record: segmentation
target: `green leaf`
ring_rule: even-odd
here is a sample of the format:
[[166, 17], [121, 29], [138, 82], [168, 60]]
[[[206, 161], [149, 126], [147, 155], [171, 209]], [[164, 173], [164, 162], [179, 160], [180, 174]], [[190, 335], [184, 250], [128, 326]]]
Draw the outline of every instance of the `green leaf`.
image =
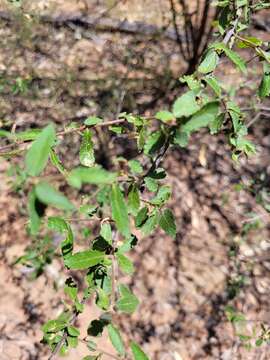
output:
[[150, 216], [148, 218], [144, 224], [142, 225], [141, 230], [144, 235], [148, 235], [154, 230], [157, 225], [159, 221], [159, 215], [157, 211], [155, 209]]
[[48, 220], [48, 228], [52, 230], [56, 231], [62, 234], [66, 234], [66, 238], [61, 242], [61, 247], [62, 253], [64, 257], [70, 254], [73, 250], [74, 237], [73, 234], [72, 230], [70, 226], [63, 218], [59, 217], [49, 217]]
[[174, 103], [173, 106], [173, 113], [176, 118], [187, 117], [197, 112], [200, 108], [196, 101], [196, 99], [193, 91], [188, 91], [177, 99]]
[[50, 158], [51, 162], [58, 170], [62, 175], [66, 176], [67, 172], [60, 160], [54, 149], [51, 149], [50, 152]]
[[112, 344], [120, 356], [124, 356], [125, 354], [125, 349], [124, 344], [122, 338], [118, 329], [111, 324], [109, 324], [107, 328], [108, 330], [109, 337]]
[[264, 98], [269, 96], [270, 94], [270, 66], [269, 64], [265, 62], [264, 65], [264, 73], [259, 87], [258, 94], [260, 98]]
[[100, 337], [102, 334], [104, 329], [111, 321], [112, 320], [111, 315], [109, 312], [104, 312], [99, 318], [99, 319], [92, 320], [88, 327], [87, 332], [89, 336]]
[[81, 213], [87, 216], [87, 217], [91, 217], [96, 213], [98, 208], [97, 207], [97, 206], [89, 204], [84, 204], [80, 206], [79, 211]]
[[138, 189], [136, 185], [132, 185], [128, 194], [128, 207], [129, 213], [130, 213], [135, 216], [137, 215], [140, 205], [140, 198]]
[[161, 186], [157, 194], [150, 202], [155, 205], [159, 205], [158, 206], [163, 204], [170, 198], [171, 194], [171, 190], [170, 186]]
[[104, 260], [104, 253], [99, 251], [93, 250], [85, 250], [87, 251], [82, 251], [69, 256], [64, 259], [65, 266], [66, 266], [71, 269], [80, 270], [86, 269], [90, 267], [94, 266], [98, 264]]
[[144, 126], [143, 126], [138, 130], [137, 141], [137, 146], [139, 151], [141, 151], [143, 148], [145, 144], [146, 138], [146, 130]]
[[158, 182], [154, 179], [150, 177], [145, 177], [144, 180], [145, 185], [148, 190], [152, 192], [154, 192], [158, 190]]
[[38, 200], [44, 204], [48, 205], [64, 210], [74, 210], [74, 205], [61, 193], [49, 184], [46, 182], [41, 182], [36, 185], [35, 190]]
[[118, 134], [122, 134], [124, 130], [122, 126], [117, 126], [113, 125], [115, 126], [110, 126], [109, 129], [110, 130], [115, 133]]
[[242, 36], [242, 40], [238, 41], [237, 46], [240, 48], [246, 48], [250, 47], [254, 48], [262, 45], [263, 44], [262, 40], [259, 39], [255, 37], [250, 37], [248, 36], [244, 38]]
[[188, 144], [189, 138], [189, 134], [180, 130], [181, 129], [177, 129], [174, 135], [173, 142], [174, 144], [179, 146], [183, 148], [187, 146]]
[[219, 108], [219, 102], [215, 101], [213, 102], [207, 103], [202, 109], [192, 116], [192, 118], [184, 124], [181, 128], [181, 132], [191, 133], [203, 127], [209, 126], [208, 125], [212, 122], [213, 122], [215, 118], [217, 115]]
[[166, 233], [174, 238], [176, 237], [176, 226], [174, 216], [171, 210], [169, 209], [165, 209], [162, 213], [159, 220], [159, 224], [161, 227]]
[[219, 60], [219, 57], [215, 50], [209, 50], [201, 63], [198, 68], [198, 70], [200, 73], [207, 74], [215, 70]]
[[91, 351], [96, 351], [97, 347], [97, 345], [94, 341], [90, 340], [88, 340], [87, 345], [88, 349]]
[[148, 209], [146, 206], [141, 209], [140, 210], [137, 215], [135, 221], [135, 226], [138, 228], [142, 226], [147, 219], [148, 217]]
[[134, 248], [137, 244], [138, 240], [135, 235], [131, 235], [131, 237], [129, 239], [125, 240], [123, 244], [118, 248], [118, 252], [116, 253], [120, 253], [122, 254], [127, 252]]
[[217, 96], [220, 97], [222, 92], [220, 85], [218, 82], [217, 78], [212, 75], [211, 75], [204, 77], [204, 79], [206, 82], [212, 89]]
[[37, 201], [35, 190], [30, 191], [30, 192], [28, 196], [28, 206], [29, 222], [29, 226], [30, 234], [32, 235], [36, 235], [38, 232], [40, 227], [41, 221], [40, 215], [39, 214], [36, 208], [36, 199]]
[[143, 172], [143, 168], [139, 161], [137, 160], [130, 160], [128, 163], [129, 166], [132, 172], [136, 174], [139, 174]]
[[237, 53], [230, 49], [223, 43], [218, 43], [214, 45], [214, 48], [217, 50], [222, 50], [231, 61], [244, 73], [248, 72], [247, 71], [245, 62]]
[[133, 341], [131, 343], [131, 348], [134, 359], [135, 360], [149, 360], [149, 359], [143, 351], [139, 346], [138, 344]]
[[26, 167], [26, 171], [29, 175], [34, 176], [38, 176], [42, 172], [46, 165], [49, 157], [50, 150], [54, 143], [55, 139], [55, 132], [53, 124], [49, 124], [48, 126], [43, 129], [41, 133], [37, 137], [35, 141], [34, 141], [29, 149], [26, 154], [25, 161]]
[[240, 109], [235, 102], [231, 101], [230, 100], [227, 104], [227, 109], [229, 113], [232, 120], [235, 133], [237, 133], [243, 129], [243, 126], [242, 121], [243, 115]]
[[150, 155], [156, 152], [161, 149], [164, 144], [166, 140], [165, 134], [161, 131], [156, 131], [152, 133], [146, 138], [146, 140], [144, 146], [144, 153]]
[[61, 320], [55, 319], [57, 320], [50, 320], [42, 326], [42, 331], [45, 333], [55, 333], [65, 328], [66, 326], [66, 322], [65, 320]]
[[91, 116], [87, 118], [84, 122], [85, 125], [90, 126], [96, 125], [102, 123], [103, 121], [104, 120], [98, 117], [92, 116]]
[[77, 302], [78, 300], [78, 296], [77, 298], [78, 292], [78, 288], [76, 284], [72, 278], [68, 278], [65, 283], [64, 291], [69, 297], [73, 302]]
[[165, 111], [160, 111], [156, 113], [155, 118], [162, 121], [162, 122], [166, 122], [164, 123], [171, 121], [175, 119], [175, 118], [174, 114], [168, 111], [164, 110]]
[[92, 138], [92, 132], [88, 129], [86, 129], [83, 134], [83, 137], [82, 142], [80, 147], [80, 151], [79, 155], [81, 164], [87, 167], [91, 167], [94, 165], [95, 161], [94, 150]]
[[97, 185], [111, 184], [112, 183], [116, 180], [117, 174], [115, 173], [109, 172], [99, 166], [93, 166], [95, 167], [87, 168], [79, 167], [72, 170], [69, 175], [68, 177], [68, 181], [70, 185], [76, 188], [80, 189], [83, 183], [87, 183]]
[[120, 233], [127, 238], [131, 235], [130, 234], [129, 221], [127, 208], [124, 199], [124, 197], [118, 185], [117, 184], [113, 184], [112, 186], [111, 201], [112, 217], [116, 224], [116, 226]]
[[130, 275], [134, 272], [134, 266], [132, 262], [131, 262], [129, 258], [124, 255], [118, 252], [116, 256], [118, 261], [119, 266], [123, 273]]
[[121, 296], [120, 300], [117, 301], [116, 306], [120, 312], [121, 311], [127, 313], [133, 313], [136, 309], [139, 303], [139, 302], [136, 296], [130, 292], [129, 288], [128, 287], [124, 285], [120, 285], [119, 288], [119, 289]]
[[221, 113], [211, 122], [209, 126], [211, 135], [216, 134], [221, 130], [225, 117], [225, 114], [223, 113]]
[[99, 308], [106, 311], [109, 308], [110, 304], [110, 299], [107, 293], [101, 288], [97, 288], [97, 294], [96, 303]]
[[67, 327], [67, 331], [70, 336], [74, 337], [78, 337], [80, 334], [79, 328], [78, 330], [76, 327], [70, 325], [70, 326]]
[[9, 131], [3, 130], [5, 129], [0, 129], [0, 137], [10, 138], [11, 139], [13, 138], [13, 134]]
[[261, 338], [260, 338], [256, 340], [255, 344], [258, 348], [259, 347], [263, 344], [264, 340]]
[[187, 83], [188, 86], [190, 90], [191, 90], [195, 93], [194, 94], [200, 93], [199, 92], [201, 89], [201, 81], [196, 78], [195, 78], [194, 74], [190, 75], [186, 75], [182, 76], [179, 80], [183, 83]]
[[67, 336], [67, 340], [68, 346], [72, 348], [76, 348], [78, 345], [78, 339], [77, 337]]
[[112, 234], [111, 225], [108, 223], [104, 223], [101, 225], [101, 229], [100, 234], [111, 246], [112, 244]]
[[19, 133], [15, 133], [17, 134], [15, 135], [18, 140], [25, 141], [35, 140], [41, 132], [41, 130], [39, 129], [30, 129], [32, 130], [27, 130]]

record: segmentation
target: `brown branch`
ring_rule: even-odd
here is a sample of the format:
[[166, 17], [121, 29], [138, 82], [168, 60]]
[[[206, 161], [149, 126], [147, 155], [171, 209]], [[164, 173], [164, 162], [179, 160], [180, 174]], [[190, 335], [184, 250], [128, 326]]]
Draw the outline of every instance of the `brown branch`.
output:
[[[85, 125], [82, 125], [82, 126], [74, 128], [63, 130], [56, 133], [57, 136], [62, 136], [76, 132], [80, 132], [84, 130], [89, 126]], [[14, 146], [20, 147], [21, 146], [32, 142], [28, 141], [20, 141], [22, 142], [18, 142], [10, 144], [0, 147], [0, 156], [3, 156], [7, 154], [5, 153], [1, 153], [1, 151], [7, 150], [12, 148]], [[118, 119], [116, 120], [107, 121], [91, 126], [94, 127], [106, 127], [114, 125], [120, 124], [126, 121], [125, 119]]]
[[210, 3], [209, 0], [205, 0], [205, 2], [202, 16], [199, 28], [198, 29], [194, 48], [195, 56], [198, 56], [201, 43], [204, 35], [205, 35], [207, 23], [208, 22], [209, 10]]
[[[165, 30], [155, 25], [145, 23], [140, 21], [130, 22], [126, 20], [121, 20], [102, 17], [103, 18], [97, 18], [93, 16], [89, 15], [85, 15], [72, 13], [54, 14], [49, 15], [37, 14], [28, 14], [22, 12], [22, 15], [29, 15], [37, 18], [41, 21], [45, 23], [50, 23], [57, 26], [73, 24], [77, 26], [81, 26], [85, 28], [91, 28], [97, 31], [122, 32], [130, 35], [135, 34], [152, 37], [159, 37], [167, 39], [173, 41], [178, 41], [177, 37], [174, 30], [170, 29]], [[11, 21], [16, 21], [16, 17], [13, 16], [12, 12], [4, 11], [0, 11], [0, 18], [6, 20]]]
[[191, 21], [190, 16], [188, 12], [188, 8], [186, 4], [185, 0], [179, 0], [179, 2], [182, 8], [184, 21], [184, 26], [186, 42], [188, 57], [191, 58], [191, 46], [195, 46], [194, 41], [195, 43], [195, 37], [193, 25]]
[[177, 18], [176, 13], [177, 15], [176, 9], [174, 4], [174, 0], [170, 0], [170, 5], [172, 17], [173, 24], [175, 32], [176, 38], [176, 40], [179, 46], [181, 54], [183, 57], [185, 61], [187, 61], [187, 57], [184, 50], [182, 38], [179, 31], [177, 23]]

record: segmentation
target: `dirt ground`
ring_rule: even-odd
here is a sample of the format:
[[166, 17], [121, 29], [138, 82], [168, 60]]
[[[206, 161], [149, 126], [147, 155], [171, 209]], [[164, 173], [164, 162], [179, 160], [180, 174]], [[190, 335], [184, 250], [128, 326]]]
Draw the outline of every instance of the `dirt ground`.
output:
[[[258, 153], [249, 160], [243, 158], [238, 166], [231, 161], [229, 150], [223, 135], [214, 139], [206, 132], [193, 136], [188, 148], [180, 151], [172, 148], [164, 162], [169, 174], [168, 182], [174, 187], [170, 205], [175, 213], [178, 233], [174, 241], [161, 232], [141, 240], [132, 254], [136, 271], [131, 279], [123, 277], [141, 301], [138, 311], [130, 317], [120, 316], [118, 320], [126, 341], [131, 337], [141, 344], [152, 360], [241, 360], [270, 360], [270, 351], [268, 346], [247, 350], [237, 336], [237, 331], [225, 317], [225, 306], [231, 305], [244, 314], [247, 321], [241, 332], [249, 335], [254, 329], [259, 333], [261, 323], [270, 324], [269, 276], [270, 264], [269, 214], [256, 195], [269, 190], [270, 163], [270, 132], [269, 119], [263, 117], [260, 124], [251, 131], [251, 137], [257, 145]], [[137, 39], [116, 34], [96, 34], [80, 28], [56, 27], [46, 24], [31, 24], [31, 31], [17, 22], [2, 21], [0, 25], [0, 69], [3, 77], [29, 76], [31, 83], [26, 94], [11, 94], [7, 86], [3, 88], [0, 100], [1, 118], [11, 122], [15, 120], [19, 128], [43, 125], [50, 118], [62, 127], [66, 121], [79, 120], [91, 114], [111, 115], [115, 110], [112, 105], [124, 93], [123, 108], [150, 111], [148, 105], [156, 95], [162, 78], [164, 89], [170, 82], [164, 80], [164, 69], [170, 68], [170, 79], [183, 68], [174, 43], [167, 43], [162, 54], [158, 52], [160, 45], [154, 42], [145, 45]], [[7, 175], [8, 161], [0, 161], [0, 245], [1, 249], [0, 266], [0, 360], [42, 360], [48, 358], [48, 350], [40, 342], [42, 335], [40, 328], [44, 322], [60, 313], [63, 308], [63, 286], [67, 273], [63, 272], [61, 263], [57, 258], [45, 270], [45, 275], [34, 281], [28, 281], [26, 268], [13, 265], [14, 260], [21, 255], [30, 241], [25, 231], [26, 215], [25, 194], [12, 191], [10, 179]], [[77, 323], [84, 334], [90, 321], [98, 316], [98, 311], [89, 303]], [[127, 63], [121, 60], [130, 46], [138, 58], [143, 51], [145, 57], [142, 64], [133, 63], [129, 57]], [[81, 343], [77, 349], [72, 350], [66, 359], [77, 360], [89, 353]], [[84, 8], [83, 2], [58, 2], [65, 9], [74, 5], [73, 12]], [[246, 189], [236, 191], [237, 183], [249, 184], [253, 180], [256, 193]], [[101, 338], [99, 347], [113, 353], [110, 344]], [[230, 295], [235, 288], [239, 293], [234, 297]], [[149, 13], [148, 22], [156, 17]], [[232, 83], [238, 75], [231, 74]], [[237, 256], [230, 255], [237, 248]], [[146, 71], [147, 65], [152, 71]]]

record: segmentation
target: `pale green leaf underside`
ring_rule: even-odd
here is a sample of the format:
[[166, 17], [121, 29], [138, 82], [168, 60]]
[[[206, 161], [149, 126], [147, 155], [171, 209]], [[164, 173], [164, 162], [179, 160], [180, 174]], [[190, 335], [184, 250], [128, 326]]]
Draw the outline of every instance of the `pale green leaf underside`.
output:
[[131, 347], [132, 352], [134, 360], [149, 360], [149, 358], [147, 356], [139, 346], [138, 344], [132, 341], [130, 345]]
[[129, 221], [128, 213], [124, 197], [118, 185], [117, 184], [113, 184], [112, 186], [111, 201], [112, 217], [116, 224], [116, 226], [120, 233], [127, 238], [130, 236], [130, 232]]
[[31, 146], [27, 152], [25, 159], [26, 171], [29, 175], [34, 176], [38, 176], [42, 172], [46, 165], [49, 157], [51, 147], [53, 146], [55, 139], [55, 132], [53, 124], [49, 124], [48, 126], [44, 128], [34, 141]]
[[35, 190], [37, 198], [44, 204], [48, 205], [64, 210], [74, 210], [74, 205], [61, 193], [52, 186], [46, 182], [41, 182], [36, 185]]
[[197, 112], [200, 108], [196, 101], [196, 99], [193, 91], [188, 91], [177, 99], [174, 103], [173, 106], [173, 113], [176, 118], [192, 116], [191, 115]]
[[99, 251], [93, 250], [88, 250], [80, 252], [79, 252], [66, 258], [65, 259], [64, 261], [66, 266], [71, 269], [83, 270], [96, 265], [101, 262], [104, 258], [104, 253]]

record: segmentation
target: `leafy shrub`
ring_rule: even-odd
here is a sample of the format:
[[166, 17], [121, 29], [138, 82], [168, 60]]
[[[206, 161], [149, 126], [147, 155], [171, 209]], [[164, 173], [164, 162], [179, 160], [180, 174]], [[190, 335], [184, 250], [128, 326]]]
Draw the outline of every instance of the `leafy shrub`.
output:
[[[255, 153], [255, 146], [249, 141], [245, 115], [225, 85], [215, 74], [218, 67], [222, 65], [222, 58], [228, 58], [236, 69], [246, 76], [251, 61], [243, 59], [236, 50], [244, 48], [251, 53], [251, 60], [258, 58], [263, 65], [263, 76], [257, 92], [259, 102], [270, 94], [270, 57], [267, 44], [258, 38], [242, 35], [249, 25], [251, 14], [268, 6], [264, 0], [250, 3], [246, 0], [229, 1], [223, 0], [216, 3], [219, 10], [219, 20], [215, 23], [218, 36], [205, 52], [196, 72], [179, 79], [189, 87], [174, 103], [171, 109], [162, 109], [152, 119], [134, 114], [120, 113], [117, 119], [108, 121], [97, 117], [89, 117], [81, 124], [72, 124], [59, 132], [52, 122], [42, 129], [28, 130], [16, 133], [5, 129], [0, 130], [0, 136], [8, 139], [11, 143], [1, 148], [1, 155], [7, 158], [23, 154], [25, 159], [24, 168], [21, 172], [21, 186], [32, 186], [28, 196], [29, 234], [37, 241], [18, 261], [32, 267], [34, 276], [40, 275], [46, 263], [51, 261], [53, 256], [61, 254], [64, 266], [69, 270], [83, 271], [85, 276], [85, 286], [82, 298], [80, 298], [77, 285], [71, 277], [66, 280], [65, 291], [72, 304], [58, 318], [50, 320], [43, 326], [43, 342], [49, 345], [52, 352], [50, 360], [59, 353], [65, 354], [69, 347], [77, 347], [80, 331], [74, 325], [76, 319], [83, 310], [88, 299], [94, 296], [96, 305], [102, 310], [102, 315], [88, 326], [88, 336], [85, 340], [89, 349], [98, 355], [87, 355], [84, 359], [100, 359], [104, 351], [97, 348], [93, 338], [100, 335], [107, 329], [109, 338], [120, 358], [125, 358], [128, 354], [120, 333], [113, 320], [115, 312], [133, 313], [140, 302], [127, 286], [117, 282], [116, 267], [129, 276], [134, 272], [134, 265], [127, 255], [137, 244], [138, 240], [133, 233], [135, 228], [144, 235], [149, 235], [158, 227], [174, 239], [177, 235], [177, 229], [173, 213], [167, 205], [172, 192], [166, 181], [166, 172], [162, 166], [162, 162], [168, 150], [173, 147], [186, 147], [193, 133], [207, 127], [212, 135], [225, 132], [235, 161], [242, 155], [248, 156]], [[108, 128], [114, 137], [124, 135], [136, 144], [138, 157], [129, 161], [124, 158], [113, 158], [114, 165], [109, 171], [95, 162], [94, 128]], [[79, 166], [68, 169], [58, 155], [62, 137], [74, 133], [81, 135], [81, 144], [78, 156]], [[94, 234], [84, 228], [83, 235], [92, 239], [90, 245], [81, 251], [74, 251], [74, 237], [71, 221], [93, 223]], [[81, 199], [75, 203], [56, 187], [44, 173], [48, 167], [55, 167], [69, 187], [76, 190]], [[149, 359], [137, 343], [130, 341], [130, 347], [134, 360]], [[234, 323], [238, 318], [232, 309], [228, 308], [228, 315]], [[56, 216], [46, 216], [46, 207], [55, 208]], [[61, 241], [53, 244], [53, 234], [57, 234]], [[263, 343], [266, 329], [256, 345]]]

